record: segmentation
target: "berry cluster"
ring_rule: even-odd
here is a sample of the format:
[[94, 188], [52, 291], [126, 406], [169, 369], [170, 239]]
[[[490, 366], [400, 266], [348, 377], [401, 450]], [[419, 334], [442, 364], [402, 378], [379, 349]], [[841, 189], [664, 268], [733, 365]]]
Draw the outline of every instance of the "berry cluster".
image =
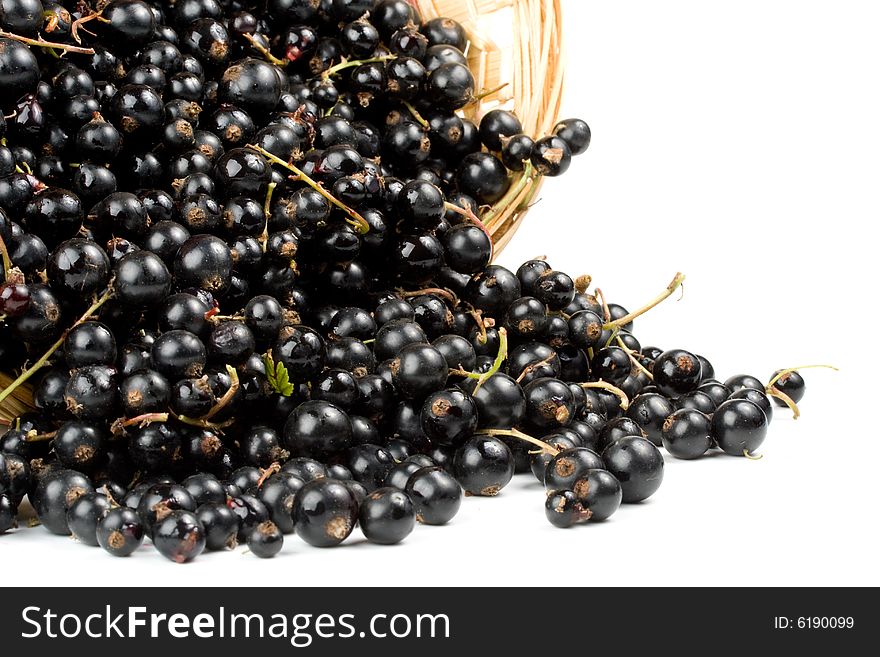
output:
[[0, 533], [15, 525], [18, 506], [26, 494], [42, 526], [120, 556], [130, 555], [147, 537], [161, 554], [178, 563], [244, 542], [257, 557], [273, 557], [292, 532], [316, 547], [338, 545], [359, 525], [368, 540], [385, 545], [402, 541], [417, 523], [444, 525], [456, 515], [464, 494], [496, 496], [516, 473], [531, 470], [548, 487], [547, 515], [556, 526], [609, 517], [620, 503], [646, 499], [662, 481], [661, 445], [676, 457], [694, 458], [716, 447], [738, 456], [753, 454], [763, 440], [772, 412], [767, 393], [794, 404], [803, 395], [803, 379], [794, 371], [779, 372], [768, 388], [750, 376], [716, 382], [709, 361], [685, 351], [643, 348], [631, 332], [634, 318], [674, 292], [684, 278], [678, 275], [659, 298], [633, 314], [588, 292], [590, 281], [554, 270], [542, 259], [525, 263], [516, 274], [493, 263], [486, 223], [522, 181], [562, 174], [591, 141], [586, 122], [562, 120], [551, 135], [527, 136], [515, 114], [498, 108], [472, 123], [460, 110], [481, 97], [465, 59], [466, 34], [453, 19], [423, 21], [405, 0], [112, 0], [108, 2], [0, 0], [0, 242], [4, 276], [0, 291], [0, 370], [21, 372], [0, 393], [0, 408], [32, 383], [34, 412], [16, 414], [0, 441]]

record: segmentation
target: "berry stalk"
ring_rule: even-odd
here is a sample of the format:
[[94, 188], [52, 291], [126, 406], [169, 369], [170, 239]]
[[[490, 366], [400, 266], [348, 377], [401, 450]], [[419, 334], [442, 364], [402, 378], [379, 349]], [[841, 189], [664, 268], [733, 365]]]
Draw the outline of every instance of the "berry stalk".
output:
[[0, 38], [7, 38], [21, 42], [31, 46], [81, 54], [86, 54], [90, 55], [95, 53], [93, 48], [80, 47], [62, 43], [47, 41], [40, 36], [35, 39], [19, 35], [0, 29]]
[[75, 323], [65, 330], [62, 334], [32, 366], [24, 371], [4, 389], [0, 393], [0, 404], [16, 391], [18, 387], [25, 383], [39, 370], [46, 365], [55, 352], [62, 347], [68, 335], [72, 330], [90, 319], [96, 311], [100, 309], [114, 294], [112, 280], [106, 291], [96, 300]]
[[[622, 327], [651, 310], [671, 296], [683, 283], [686, 276], [679, 272], [661, 294], [641, 308], [613, 321], [608, 322], [603, 326], [603, 330], [611, 330]], [[596, 293], [599, 294], [599, 289]]]
[[487, 429], [476, 432], [476, 435], [512, 437], [522, 441], [527, 442], [540, 448], [551, 456], [556, 456], [561, 450], [558, 449], [547, 443], [515, 429], [506, 430], [498, 429]]
[[296, 180], [302, 181], [321, 195], [332, 204], [347, 214], [351, 218], [345, 220], [351, 225], [357, 229], [360, 234], [366, 234], [369, 230], [369, 223], [357, 212], [339, 200], [330, 193], [320, 184], [315, 181], [293, 164], [285, 161], [266, 150], [256, 145], [248, 144], [248, 148], [258, 153], [273, 163], [286, 169], [294, 174]]

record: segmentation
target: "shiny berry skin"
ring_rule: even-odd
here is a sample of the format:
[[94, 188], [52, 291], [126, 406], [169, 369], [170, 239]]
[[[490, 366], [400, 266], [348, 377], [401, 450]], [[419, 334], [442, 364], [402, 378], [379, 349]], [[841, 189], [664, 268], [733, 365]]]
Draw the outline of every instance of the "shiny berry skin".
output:
[[2, 37], [0, 41], [0, 85], [4, 90], [4, 95], [8, 98], [17, 98], [34, 90], [40, 78], [40, 72], [38, 62], [28, 46], [23, 43]]
[[30, 305], [30, 290], [25, 284], [5, 283], [0, 286], [0, 314], [10, 317], [17, 317], [25, 313], [28, 309]]
[[676, 408], [680, 409], [685, 408], [694, 409], [709, 415], [715, 412], [716, 405], [710, 396], [698, 390], [694, 390], [678, 398], [675, 402]]
[[313, 459], [302, 457], [294, 457], [285, 463], [282, 468], [282, 472], [290, 473], [300, 478], [306, 483], [330, 476], [327, 468], [321, 463]]
[[171, 288], [172, 281], [170, 272], [163, 261], [152, 252], [141, 250], [126, 255], [115, 265], [115, 284], [116, 298], [124, 304], [130, 306], [144, 308], [155, 306], [166, 298]]
[[511, 480], [514, 473], [514, 462], [513, 455], [509, 447], [499, 439], [487, 436], [474, 436], [465, 442], [456, 450], [453, 462], [453, 474], [466, 493], [470, 495], [485, 496], [496, 496]]
[[197, 507], [196, 501], [185, 488], [179, 485], [160, 483], [152, 486], [143, 493], [140, 499], [136, 510], [146, 533], [151, 536], [157, 523], [163, 519], [171, 511], [181, 510], [186, 511], [195, 511]]
[[65, 402], [69, 411], [78, 418], [85, 419], [96, 419], [107, 418], [115, 411], [118, 395], [117, 379], [116, 370], [111, 367], [100, 365], [91, 365], [73, 369], [65, 389]]
[[646, 436], [656, 445], [661, 445], [661, 436], [666, 419], [676, 410], [672, 402], [656, 392], [637, 395], [631, 402], [629, 408], [626, 412], [626, 416], [638, 424]]
[[73, 536], [80, 542], [90, 546], [98, 546], [97, 529], [98, 523], [113, 506], [107, 496], [97, 493], [88, 493], [78, 498], [71, 506], [67, 513], [67, 522]]
[[580, 155], [588, 149], [591, 139], [591, 130], [588, 124], [580, 119], [566, 119], [557, 123], [553, 130], [554, 135], [565, 142], [574, 156]]
[[467, 394], [457, 389], [449, 389], [436, 392], [427, 397], [421, 409], [421, 426], [426, 436], [434, 442], [445, 445], [456, 447], [472, 436], [477, 427], [478, 421], [477, 403]]
[[535, 144], [531, 159], [532, 164], [541, 175], [552, 177], [564, 174], [570, 166], [572, 154], [566, 142], [558, 137], [552, 136], [538, 140]]
[[99, 322], [89, 320], [70, 330], [64, 342], [64, 355], [68, 367], [73, 368], [89, 365], [111, 365], [115, 363], [117, 355], [116, 342], [113, 334], [107, 326]]
[[353, 480], [363, 485], [366, 491], [370, 492], [382, 486], [390, 471], [395, 464], [394, 458], [388, 451], [379, 445], [371, 444], [364, 444], [351, 447], [346, 454], [347, 459], [345, 462]]
[[59, 461], [63, 466], [85, 473], [92, 473], [103, 461], [107, 444], [107, 437], [102, 426], [79, 421], [70, 421], [63, 424], [57, 431], [53, 444], [56, 455]]
[[134, 84], [128, 84], [119, 88], [111, 101], [111, 115], [115, 126], [126, 136], [147, 140], [158, 138], [162, 126], [164, 122], [164, 105], [160, 96], [157, 91], [146, 85]]
[[731, 391], [731, 394], [738, 392], [740, 390], [745, 388], [757, 390], [763, 392], [765, 391], [765, 386], [760, 380], [753, 376], [745, 374], [739, 374], [731, 377], [724, 381], [724, 385]]
[[17, 506], [10, 496], [4, 494], [0, 494], [0, 535], [17, 526], [17, 515], [18, 511]]
[[574, 409], [574, 399], [571, 391], [567, 384], [555, 378], [545, 377], [533, 381], [524, 387], [523, 391], [526, 401], [526, 420], [534, 427], [547, 430], [558, 428], [566, 425], [573, 419]]
[[[245, 541], [258, 525], [271, 519], [267, 506], [257, 497], [249, 492], [245, 492], [230, 496], [227, 500], [227, 506], [236, 516], [239, 520], [238, 541]], [[240, 482], [239, 490], [255, 490], [256, 482], [252, 487]], [[259, 470], [253, 469], [258, 480], [260, 476]]]
[[382, 545], [390, 545], [399, 543], [407, 537], [415, 527], [416, 519], [415, 507], [409, 496], [401, 490], [394, 488], [380, 488], [366, 496], [360, 505], [359, 514], [359, 521], [361, 529], [366, 537], [370, 542]]
[[280, 79], [276, 73], [277, 69], [271, 64], [260, 59], [247, 58], [237, 62], [225, 70], [218, 89], [218, 100], [222, 103], [229, 103], [243, 108], [249, 111], [262, 112], [270, 112], [278, 103], [282, 91]]
[[168, 406], [171, 396], [171, 390], [168, 380], [160, 374], [152, 370], [142, 370], [131, 375], [120, 382], [120, 399], [125, 417], [135, 417], [146, 413], [163, 412]]
[[[83, 204], [81, 200], [74, 192], [59, 188], [49, 188], [40, 192], [30, 200], [24, 210], [24, 216], [27, 228], [31, 232], [37, 234], [51, 247], [56, 245], [66, 239], [74, 238], [81, 228], [83, 219]], [[87, 241], [80, 238], [76, 244], [81, 247]]]
[[[5, 449], [0, 454], [0, 494], [8, 495], [13, 503], [17, 505], [32, 487], [31, 467], [25, 457], [14, 453], [5, 453]], [[0, 447], [7, 447], [0, 443]]]
[[[780, 392], [786, 395], [796, 404], [802, 400], [805, 393], [805, 382], [801, 374], [795, 371], [791, 371], [784, 374], [776, 380], [771, 389], [773, 391]], [[785, 402], [775, 397], [773, 400], [778, 406], [787, 406]], [[771, 380], [780, 373], [777, 371], [772, 375]]]
[[237, 546], [238, 542], [237, 536], [239, 531], [239, 518], [222, 502], [211, 502], [200, 505], [195, 514], [205, 529], [206, 549], [210, 551], [233, 549]]
[[130, 508], [122, 507], [117, 507], [109, 510], [98, 522], [96, 529], [96, 537], [99, 545], [113, 556], [124, 557], [129, 556], [142, 545], [145, 533], [141, 522], [136, 512]]
[[447, 524], [459, 511], [462, 498], [462, 490], [458, 483], [447, 471], [440, 467], [434, 466], [420, 469], [411, 475], [406, 485], [405, 491], [412, 499], [416, 512], [416, 519], [421, 523], [429, 525], [440, 525]]
[[712, 417], [712, 436], [719, 447], [726, 453], [733, 456], [744, 456], [754, 454], [761, 445], [766, 437], [768, 426], [767, 417], [758, 405], [746, 399], [731, 399], [718, 407]]
[[192, 511], [175, 510], [156, 523], [152, 532], [152, 539], [154, 547], [166, 558], [177, 563], [184, 563], [193, 559], [203, 552], [206, 546], [205, 529]]
[[575, 299], [575, 285], [571, 277], [562, 272], [551, 270], [542, 274], [536, 282], [534, 295], [552, 311], [559, 311], [565, 308]]
[[318, 374], [323, 368], [326, 351], [323, 340], [317, 332], [306, 327], [296, 327], [282, 333], [282, 337], [276, 342], [273, 348], [273, 358], [284, 365], [292, 381], [303, 381], [311, 378]]
[[392, 373], [395, 386], [402, 395], [408, 398], [417, 400], [422, 399], [433, 392], [443, 388], [448, 377], [448, 369], [445, 358], [437, 349], [429, 345], [417, 344], [412, 344], [403, 348], [391, 364]]
[[618, 386], [629, 376], [632, 370], [632, 364], [628, 355], [623, 349], [617, 346], [609, 346], [602, 348], [595, 352], [593, 360], [591, 364], [594, 377], [605, 382]]
[[515, 114], [507, 110], [495, 109], [484, 115], [480, 122], [480, 138], [489, 151], [497, 152], [502, 150], [502, 147], [507, 139], [523, 132], [522, 124]]
[[645, 438], [630, 436], [618, 440], [603, 451], [602, 458], [607, 470], [617, 478], [623, 490], [623, 502], [628, 503], [641, 502], [655, 493], [659, 488], [663, 479], [664, 464], [663, 457], [658, 448]]
[[618, 510], [622, 502], [622, 488], [620, 483], [613, 474], [603, 469], [594, 469], [588, 471], [573, 484], [572, 490], [583, 508], [590, 521], [605, 521]]
[[260, 488], [258, 496], [266, 507], [272, 520], [284, 534], [293, 533], [295, 529], [292, 515], [295, 496], [306, 483], [302, 478], [289, 472], [279, 472], [265, 481]]
[[473, 99], [475, 83], [473, 76], [467, 66], [455, 63], [448, 63], [441, 65], [431, 72], [427, 84], [426, 92], [435, 105], [443, 109], [454, 110], [462, 107]]
[[431, 183], [420, 180], [414, 180], [404, 185], [397, 198], [396, 209], [401, 219], [410, 222], [417, 227], [432, 228], [438, 224], [445, 214], [445, 199], [440, 189]]
[[389, 321], [378, 330], [375, 340], [374, 349], [376, 359], [380, 361], [396, 357], [407, 345], [428, 343], [428, 339], [423, 329], [416, 323], [408, 319], [398, 319]]
[[678, 458], [685, 459], [693, 459], [704, 455], [713, 445], [711, 422], [709, 416], [695, 409], [681, 409], [671, 414], [665, 421], [662, 427], [662, 444], [669, 453]]
[[47, 272], [51, 284], [56, 291], [86, 296], [99, 291], [107, 284], [110, 273], [110, 261], [105, 252], [93, 242], [78, 237], [61, 243], [50, 256], [47, 265]]
[[200, 377], [207, 358], [207, 351], [205, 346], [199, 338], [189, 331], [179, 330], [173, 330], [164, 333], [158, 337], [151, 347], [151, 361], [154, 367], [158, 372], [172, 381], [187, 377]]
[[463, 159], [456, 172], [456, 181], [459, 191], [473, 198], [480, 204], [493, 204], [500, 200], [510, 187], [510, 182], [506, 168], [498, 158], [488, 153], [472, 153]]
[[743, 388], [729, 396], [729, 399], [746, 399], [756, 404], [763, 410], [767, 418], [768, 423], [772, 421], [773, 417], [773, 407], [768, 396], [764, 392], [750, 388]]
[[296, 534], [311, 545], [318, 547], [332, 547], [340, 544], [350, 535], [358, 519], [358, 504], [352, 492], [345, 483], [325, 478], [316, 480], [306, 484], [299, 492], [294, 500], [293, 515]]
[[543, 482], [547, 491], [572, 489], [576, 482], [586, 475], [588, 471], [596, 469], [604, 469], [604, 463], [601, 457], [590, 449], [579, 447], [564, 449], [550, 459], [545, 468]]
[[587, 349], [597, 347], [603, 334], [603, 328], [604, 322], [600, 316], [591, 310], [581, 310], [572, 314], [569, 318], [569, 335], [572, 343], [582, 349]]
[[692, 353], [678, 349], [665, 351], [655, 359], [652, 371], [654, 378], [654, 383], [661, 392], [668, 397], [678, 397], [694, 390], [699, 386], [702, 379], [702, 369], [700, 360]]
[[38, 479], [37, 484], [29, 498], [40, 522], [46, 529], [53, 533], [63, 535], [69, 535], [70, 531], [67, 520], [67, 512], [76, 500], [83, 495], [94, 492], [94, 488], [90, 480], [82, 474], [73, 470], [61, 469], [50, 472]]
[[505, 268], [497, 265], [489, 265], [482, 271], [473, 276], [464, 293], [464, 299], [470, 303], [477, 309], [483, 311], [484, 315], [492, 317], [501, 317], [511, 303], [522, 296], [519, 280], [514, 274]]
[[196, 235], [185, 242], [180, 248], [174, 261], [174, 273], [177, 284], [182, 287], [193, 287], [208, 291], [214, 294], [222, 295], [230, 286], [233, 264], [231, 251], [223, 241], [213, 235]]
[[352, 436], [351, 420], [343, 410], [329, 402], [318, 400], [311, 400], [303, 403], [293, 411], [285, 424], [283, 433], [286, 446], [293, 455], [317, 458], [326, 457], [343, 451], [351, 446]]
[[[478, 410], [478, 427], [483, 428], [493, 428], [508, 429], [518, 425], [526, 415], [526, 400], [523, 390], [512, 377], [502, 373], [498, 373], [485, 381], [478, 391], [472, 394]], [[467, 380], [464, 385], [467, 390], [472, 391], [476, 384], [473, 380]]]
[[451, 228], [443, 237], [443, 242], [445, 249], [446, 264], [455, 271], [462, 274], [474, 274], [484, 269], [490, 262], [493, 251], [491, 240], [483, 230], [473, 224], [459, 224]]
[[426, 233], [419, 234], [402, 236], [395, 247], [393, 255], [395, 268], [400, 279], [409, 283], [424, 283], [433, 278], [440, 270], [443, 264], [443, 245], [436, 236]]
[[573, 491], [569, 490], [552, 491], [547, 497], [545, 503], [545, 515], [550, 523], [559, 528], [568, 528], [576, 524], [589, 520], [591, 513], [584, 508]]
[[222, 484], [216, 476], [206, 473], [198, 473], [188, 477], [181, 482], [181, 486], [190, 494], [198, 507], [208, 503], [225, 503], [226, 495]]
[[271, 558], [278, 554], [283, 546], [284, 539], [282, 533], [274, 522], [270, 521], [266, 521], [259, 524], [248, 537], [247, 541], [247, 545], [252, 554], [260, 558]]

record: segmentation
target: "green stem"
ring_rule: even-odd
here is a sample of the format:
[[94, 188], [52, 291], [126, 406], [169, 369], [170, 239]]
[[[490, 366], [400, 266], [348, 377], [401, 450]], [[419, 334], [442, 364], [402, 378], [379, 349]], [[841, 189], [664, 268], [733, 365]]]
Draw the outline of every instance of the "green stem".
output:
[[9, 272], [13, 269], [14, 266], [9, 255], [7, 247], [1, 235], [0, 237], [0, 256], [2, 256], [3, 271], [5, 276], [4, 280], [7, 280], [9, 276]]
[[499, 208], [506, 208], [525, 188], [534, 178], [534, 169], [531, 163], [527, 161], [525, 168], [516, 184], [509, 189], [502, 199], [497, 202], [483, 217], [483, 223], [488, 227], [492, 222], [500, 212]]
[[85, 312], [75, 323], [63, 332], [57, 341], [52, 344], [49, 348], [31, 367], [26, 370], [7, 387], [0, 392], [0, 404], [16, 390], [20, 386], [26, 382], [39, 370], [45, 365], [58, 349], [62, 347], [69, 332], [86, 321], [114, 295], [112, 280], [110, 286]]
[[343, 70], [359, 66], [364, 64], [386, 62], [396, 58], [396, 56], [383, 56], [368, 59], [344, 61], [327, 69], [322, 75], [323, 79], [328, 79], [337, 73]]
[[560, 450], [547, 443], [515, 429], [508, 430], [496, 429], [481, 430], [476, 432], [477, 435], [496, 436], [503, 436], [516, 438], [539, 447], [553, 457], [560, 453]]
[[603, 330], [611, 330], [615, 328], [621, 328], [652, 309], [668, 298], [683, 284], [685, 277], [682, 273], [677, 273], [671, 282], [662, 293], [650, 302], [641, 308], [613, 321], [608, 322], [603, 326]]
[[351, 225], [357, 229], [360, 234], [365, 234], [369, 232], [369, 223], [358, 213], [337, 199], [331, 194], [321, 185], [312, 179], [301, 170], [290, 162], [286, 162], [280, 158], [260, 147], [249, 143], [247, 147], [260, 154], [271, 162], [286, 169], [295, 175], [298, 180], [303, 182], [320, 194], [332, 204], [347, 214], [351, 218], [345, 220]]
[[7, 38], [21, 42], [25, 44], [42, 48], [57, 49], [68, 52], [91, 55], [95, 53], [94, 49], [74, 46], [66, 44], [47, 41], [39, 37], [35, 39], [22, 36], [0, 29], [0, 37]]
[[451, 370], [450, 373], [478, 381], [471, 395], [476, 395], [482, 385], [499, 371], [508, 354], [508, 342], [506, 329], [502, 327], [498, 329], [499, 341], [499, 347], [497, 356], [491, 368], [485, 373], [468, 372], [463, 370]]
[[779, 371], [770, 381], [767, 385], [765, 390], [769, 391], [780, 379], [788, 374], [805, 369], [813, 369], [817, 368], [830, 369], [835, 371], [839, 371], [839, 368], [831, 365], [819, 364], [814, 365], [809, 365], [787, 368]]
[[290, 62], [276, 57], [252, 35], [244, 32], [242, 35], [251, 45], [255, 49], [262, 54], [265, 59], [271, 63], [281, 68], [286, 67]]
[[406, 101], [403, 101], [403, 104], [414, 118], [426, 131], [430, 130], [430, 124], [415, 108], [412, 104]]
[[273, 182], [269, 184], [263, 208], [265, 221], [263, 230], [259, 238], [260, 243], [264, 252], [266, 251], [269, 233], [270, 208], [273, 195], [278, 183]]
[[603, 381], [599, 381], [595, 382], [588, 382], [576, 384], [587, 389], [602, 389], [612, 393], [620, 399], [620, 405], [622, 410], [626, 411], [629, 407], [629, 400], [625, 392], [613, 385]]
[[240, 387], [238, 373], [233, 367], [227, 364], [226, 368], [231, 380], [230, 386], [226, 392], [221, 398], [201, 419], [208, 422], [229, 404]]

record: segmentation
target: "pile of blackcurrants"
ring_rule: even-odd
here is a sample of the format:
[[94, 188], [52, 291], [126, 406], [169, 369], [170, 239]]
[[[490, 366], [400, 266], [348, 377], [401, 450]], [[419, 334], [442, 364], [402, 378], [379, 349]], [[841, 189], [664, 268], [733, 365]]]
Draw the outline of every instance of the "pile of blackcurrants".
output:
[[527, 135], [514, 113], [494, 109], [474, 124], [459, 111], [484, 96], [466, 63], [467, 36], [453, 19], [425, 21], [405, 0], [0, 0], [0, 252], [0, 370], [9, 374], [0, 395], [0, 410], [32, 390], [33, 409], [13, 416], [0, 440], [0, 533], [13, 528], [26, 495], [43, 527], [124, 557], [148, 538], [164, 556], [179, 562], [245, 541], [254, 555], [273, 556], [292, 532], [314, 546], [337, 546], [359, 525], [369, 541], [387, 545], [405, 539], [417, 522], [438, 525], [453, 519], [465, 495], [496, 496], [518, 472], [532, 471], [547, 487], [546, 515], [557, 527], [608, 518], [622, 502], [639, 502], [658, 490], [664, 471], [660, 445], [677, 458], [695, 458], [717, 447], [734, 456], [755, 455], [772, 416], [771, 395], [794, 406], [804, 392], [803, 379], [793, 370], [780, 371], [768, 386], [747, 375], [718, 382], [708, 361], [686, 351], [643, 348], [631, 332], [634, 319], [673, 293], [684, 279], [680, 275], [653, 301], [635, 313], [605, 301], [586, 275], [574, 279], [540, 259], [527, 262], [515, 273], [494, 264], [487, 223], [531, 179], [562, 174], [589, 145], [590, 129], [582, 120], [561, 121], [551, 135]]

